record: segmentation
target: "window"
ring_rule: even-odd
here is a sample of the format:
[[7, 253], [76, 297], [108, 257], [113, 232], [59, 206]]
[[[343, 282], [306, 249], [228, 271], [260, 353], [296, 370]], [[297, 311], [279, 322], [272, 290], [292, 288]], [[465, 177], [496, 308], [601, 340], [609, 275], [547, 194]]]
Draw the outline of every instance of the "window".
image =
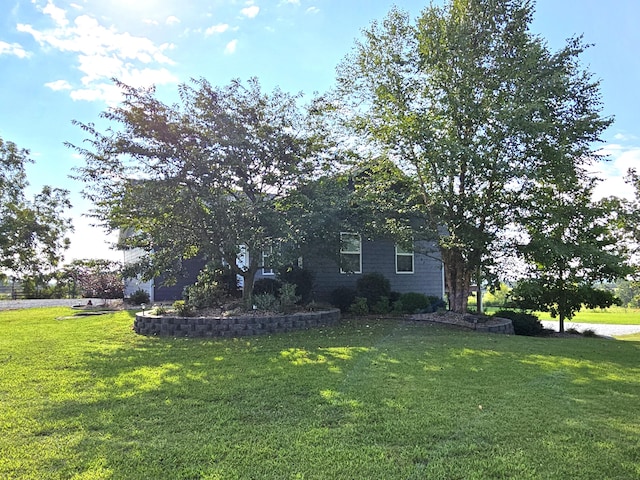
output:
[[273, 268], [271, 268], [272, 264], [273, 250], [273, 246], [269, 245], [263, 249], [262, 254], [262, 266], [263, 264], [262, 273], [264, 275], [275, 275]]
[[340, 233], [340, 273], [354, 273], [358, 274], [362, 272], [361, 238], [359, 234], [349, 233]]
[[413, 248], [407, 248], [400, 245], [396, 244], [396, 274], [410, 274], [414, 273], [414, 255]]

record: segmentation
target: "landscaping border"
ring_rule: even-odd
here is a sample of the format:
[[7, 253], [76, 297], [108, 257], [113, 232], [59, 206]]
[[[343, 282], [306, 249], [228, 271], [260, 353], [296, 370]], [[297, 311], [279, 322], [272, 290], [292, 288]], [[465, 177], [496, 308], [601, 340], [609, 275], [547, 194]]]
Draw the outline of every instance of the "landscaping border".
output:
[[188, 317], [151, 315], [145, 312], [136, 313], [133, 328], [136, 333], [143, 335], [183, 337], [236, 337], [283, 333], [323, 326], [335, 325], [340, 319], [340, 309], [334, 309], [325, 311], [297, 313], [286, 315], [219, 317]]

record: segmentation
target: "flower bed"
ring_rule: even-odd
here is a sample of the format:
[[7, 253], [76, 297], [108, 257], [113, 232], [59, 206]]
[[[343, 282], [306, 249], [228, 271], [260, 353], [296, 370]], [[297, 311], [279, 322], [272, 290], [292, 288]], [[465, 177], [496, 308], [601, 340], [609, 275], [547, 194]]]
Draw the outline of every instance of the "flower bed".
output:
[[235, 337], [282, 333], [322, 326], [335, 325], [340, 319], [340, 311], [336, 309], [323, 311], [298, 313], [286, 315], [273, 315], [257, 316], [249, 315], [233, 317], [183, 317], [167, 315], [152, 315], [146, 312], [137, 313], [133, 327], [135, 332], [142, 335], [149, 335], [183, 337]]

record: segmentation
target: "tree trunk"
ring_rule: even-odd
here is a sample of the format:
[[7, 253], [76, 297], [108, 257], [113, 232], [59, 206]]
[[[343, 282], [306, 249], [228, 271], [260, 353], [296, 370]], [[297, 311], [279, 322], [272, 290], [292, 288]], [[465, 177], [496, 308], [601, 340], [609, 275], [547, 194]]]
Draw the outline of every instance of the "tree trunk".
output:
[[481, 269], [482, 268], [478, 267], [476, 273], [476, 314], [483, 314], [483, 307], [482, 300], [483, 296], [481, 286], [482, 279], [481, 276]]
[[449, 309], [454, 312], [461, 313], [466, 313], [467, 309], [467, 305], [470, 288], [471, 273], [461, 252], [459, 249], [441, 249], [441, 254], [443, 259], [445, 272], [445, 279], [448, 289], [449, 305]]
[[243, 278], [243, 293], [242, 298], [245, 303], [249, 302], [253, 294], [253, 291], [255, 276], [257, 272], [257, 268], [250, 268], [241, 274]]

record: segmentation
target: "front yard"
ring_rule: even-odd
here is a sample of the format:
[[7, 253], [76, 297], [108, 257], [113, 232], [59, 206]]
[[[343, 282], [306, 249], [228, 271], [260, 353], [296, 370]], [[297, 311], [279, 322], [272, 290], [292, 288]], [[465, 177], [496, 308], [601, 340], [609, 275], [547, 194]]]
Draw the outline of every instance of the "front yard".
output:
[[131, 329], [133, 313], [124, 311], [100, 316], [58, 319], [70, 315], [71, 309], [53, 308], [0, 312], [0, 478], [25, 479], [140, 479], [157, 478], [180, 479], [357, 479], [620, 478], [640, 478], [640, 343], [595, 339], [534, 338], [484, 334], [378, 319], [348, 320], [333, 328], [242, 339], [174, 339], [137, 336]]

